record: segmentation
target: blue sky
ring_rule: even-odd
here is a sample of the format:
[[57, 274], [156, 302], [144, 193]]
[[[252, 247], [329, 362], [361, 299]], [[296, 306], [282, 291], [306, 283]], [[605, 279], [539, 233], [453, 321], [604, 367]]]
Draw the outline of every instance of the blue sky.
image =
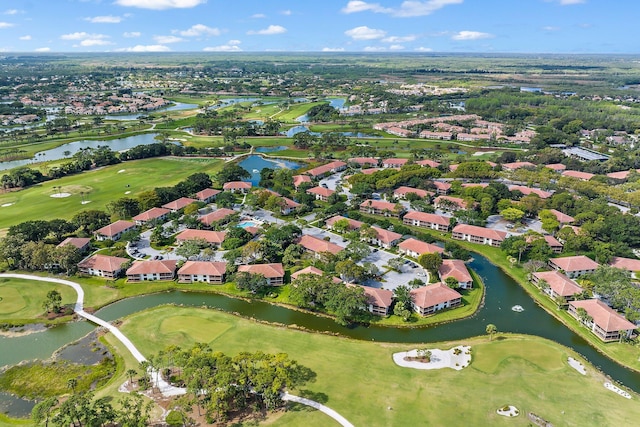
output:
[[637, 19], [640, 14], [640, 0], [374, 0], [92, 0], [0, 0], [0, 52], [213, 51], [231, 52], [300, 51], [389, 52], [498, 52], [531, 53], [640, 53], [640, 44], [637, 37]]

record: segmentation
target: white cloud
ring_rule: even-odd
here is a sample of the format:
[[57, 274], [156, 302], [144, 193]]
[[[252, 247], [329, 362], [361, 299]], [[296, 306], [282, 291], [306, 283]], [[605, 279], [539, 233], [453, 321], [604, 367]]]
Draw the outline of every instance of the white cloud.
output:
[[560, 27], [552, 26], [544, 26], [546, 27], [542, 27], [542, 30], [549, 32], [558, 31], [560, 30]]
[[475, 31], [460, 31], [452, 36], [453, 40], [461, 41], [474, 40], [490, 38], [494, 38], [493, 34]]
[[432, 52], [433, 50], [432, 48], [424, 47], [418, 47], [413, 50], [420, 52]]
[[124, 48], [116, 49], [116, 51], [123, 52], [166, 52], [172, 50], [168, 47], [163, 45], [136, 45], [136, 46]]
[[238, 52], [243, 50], [238, 46], [241, 44], [241, 40], [230, 40], [224, 45], [209, 47], [205, 47], [202, 51], [211, 52]]
[[266, 28], [261, 30], [251, 30], [246, 33], [249, 35], [271, 35], [282, 34], [288, 31], [285, 27], [278, 25], [270, 25]]
[[139, 37], [143, 34], [140, 32], [124, 32], [123, 35], [123, 37], [128, 38], [134, 38]]
[[217, 28], [213, 28], [202, 24], [196, 24], [186, 30], [179, 31], [179, 35], [186, 37], [211, 36], [218, 36], [221, 34], [221, 30]]
[[586, 2], [586, 0], [559, 0], [559, 4], [563, 6], [568, 5], [582, 4]]
[[21, 10], [15, 9], [9, 9], [4, 12], [5, 15], [16, 15], [23, 12], [19, 11]]
[[416, 38], [416, 36], [411, 35], [409, 36], [390, 36], [385, 38], [381, 40], [382, 42], [391, 43], [398, 43], [414, 41]]
[[19, 36], [19, 40], [28, 41], [32, 39], [32, 36], [30, 35], [25, 35], [20, 37]]
[[108, 38], [108, 36], [103, 34], [91, 34], [84, 32], [75, 32], [73, 33], [65, 34], [59, 37], [63, 40], [75, 40], [96, 39], [103, 39]]
[[134, 7], [146, 9], [161, 10], [179, 8], [191, 8], [206, 3], [207, 0], [116, 0], [115, 3], [121, 6], [130, 7]]
[[48, 47], [40, 47], [42, 48], [37, 48], [33, 51], [36, 52], [49, 52], [52, 50]]
[[381, 6], [379, 3], [368, 3], [364, 1], [357, 0], [353, 0], [348, 2], [346, 6], [341, 11], [346, 14], [369, 11], [375, 13], [379, 13], [388, 14], [395, 17], [416, 17], [429, 15], [438, 10], [449, 5], [460, 4], [465, 0], [428, 0], [424, 1], [408, 0], [402, 2], [399, 8], [389, 8]]
[[364, 48], [363, 51], [368, 52], [380, 52], [388, 50], [384, 47], [378, 46], [368, 46]]
[[350, 30], [345, 31], [345, 34], [355, 40], [368, 40], [381, 39], [386, 35], [386, 31], [377, 29], [373, 29], [366, 26], [359, 26], [361, 27], [356, 27]]
[[343, 48], [336, 48], [324, 47], [323, 49], [322, 47], [322, 52], [342, 52], [346, 50]]
[[157, 43], [162, 44], [178, 43], [179, 42], [185, 41], [185, 39], [178, 37], [170, 35], [168, 36], [154, 36], [153, 38]]
[[388, 47], [390, 48], [388, 49], [393, 50], [402, 50], [406, 48], [402, 45], [399, 45], [395, 44]]
[[294, 13], [290, 10], [283, 10], [279, 13], [286, 16], [290, 16]]
[[267, 18], [266, 17], [266, 15], [262, 13], [258, 13], [251, 15], [250, 18], [257, 19]]
[[116, 24], [122, 22], [123, 18], [119, 16], [107, 15], [103, 16], [101, 16], [89, 17], [85, 18], [85, 20], [91, 23], [97, 23]]
[[[102, 39], [87, 38], [89, 39], [82, 40], [80, 43], [80, 46], [85, 47], [100, 46], [113, 44], [110, 42], [106, 40]], [[73, 46], [76, 47], [78, 46]]]
[[14, 26], [14, 24], [13, 23], [5, 22], [0, 22], [0, 29], [9, 28]]

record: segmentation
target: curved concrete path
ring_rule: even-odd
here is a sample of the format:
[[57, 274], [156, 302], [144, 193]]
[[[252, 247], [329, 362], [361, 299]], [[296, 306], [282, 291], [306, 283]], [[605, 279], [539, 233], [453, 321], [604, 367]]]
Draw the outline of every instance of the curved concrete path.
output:
[[[84, 291], [79, 284], [68, 280], [41, 276], [22, 274], [18, 274], [0, 273], [0, 277], [55, 283], [71, 287], [77, 292], [77, 299], [73, 310], [80, 316], [96, 324], [105, 328], [124, 344], [138, 362], [142, 362], [147, 360], [142, 354], [134, 345], [118, 328], [106, 321], [86, 312], [83, 307], [84, 299]], [[292, 395], [285, 392], [281, 398], [286, 401], [292, 401], [312, 407], [324, 413], [334, 419], [341, 425], [345, 427], [355, 427], [334, 410], [312, 400]], [[150, 369], [149, 373], [154, 384], [164, 396], [174, 396], [186, 394], [186, 388], [182, 388], [176, 387], [168, 383], [154, 370]]]

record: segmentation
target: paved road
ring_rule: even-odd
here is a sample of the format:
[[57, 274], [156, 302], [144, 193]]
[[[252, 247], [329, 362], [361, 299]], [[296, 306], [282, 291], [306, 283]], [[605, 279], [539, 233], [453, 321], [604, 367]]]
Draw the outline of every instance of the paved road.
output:
[[281, 397], [286, 401], [290, 401], [303, 404], [314, 408], [324, 413], [329, 416], [335, 420], [341, 425], [345, 427], [355, 427], [349, 421], [334, 410], [330, 408], [315, 401], [297, 396], [291, 395], [285, 392]]

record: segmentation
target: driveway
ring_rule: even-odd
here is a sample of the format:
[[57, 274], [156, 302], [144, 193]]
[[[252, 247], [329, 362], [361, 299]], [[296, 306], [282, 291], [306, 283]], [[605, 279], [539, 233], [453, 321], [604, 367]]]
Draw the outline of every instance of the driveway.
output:
[[[382, 276], [384, 281], [367, 280], [364, 285], [376, 288], [381, 288], [394, 291], [398, 286], [405, 285], [412, 280], [417, 278], [427, 283], [428, 279], [427, 273], [416, 263], [403, 257], [405, 264], [400, 268], [400, 272], [390, 270]], [[379, 249], [375, 252], [373, 252], [361, 262], [370, 262], [376, 265], [382, 272], [388, 269], [387, 265], [389, 260], [401, 256]]]

